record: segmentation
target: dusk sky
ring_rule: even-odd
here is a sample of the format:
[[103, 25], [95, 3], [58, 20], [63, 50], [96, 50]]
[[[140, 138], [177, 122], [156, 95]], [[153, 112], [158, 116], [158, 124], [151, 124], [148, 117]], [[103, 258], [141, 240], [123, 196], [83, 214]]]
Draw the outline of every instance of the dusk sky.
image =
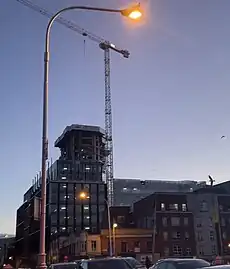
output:
[[[227, 180], [230, 173], [230, 13], [230, 0], [152, 0], [142, 2], [148, 11], [142, 23], [131, 23], [118, 15], [72, 11], [63, 16], [73, 22], [131, 52], [130, 59], [125, 59], [116, 53], [112, 53], [111, 62], [111, 85], [112, 95], [115, 177], [130, 178], [179, 180], [183, 179], [200, 180], [207, 180], [210, 173], [219, 182]], [[0, 137], [2, 146], [0, 152], [1, 173], [0, 182], [0, 233], [14, 233], [16, 210], [21, 204], [24, 191], [31, 186], [32, 179], [41, 169], [41, 133], [44, 43], [45, 31], [48, 19], [14, 0], [1, 0], [0, 11], [1, 107], [0, 120], [1, 128]], [[56, 159], [60, 152], [53, 147], [54, 142], [66, 126], [74, 123], [99, 125], [104, 127], [104, 73], [103, 52], [98, 48], [98, 44], [86, 39], [85, 46], [83, 37], [57, 23], [52, 27], [51, 40], [49, 108], [49, 157]], [[66, 6], [80, 4], [119, 8], [128, 5], [129, 0], [33, 0], [33, 2], [53, 12]], [[224, 134], [227, 139], [219, 139]]]

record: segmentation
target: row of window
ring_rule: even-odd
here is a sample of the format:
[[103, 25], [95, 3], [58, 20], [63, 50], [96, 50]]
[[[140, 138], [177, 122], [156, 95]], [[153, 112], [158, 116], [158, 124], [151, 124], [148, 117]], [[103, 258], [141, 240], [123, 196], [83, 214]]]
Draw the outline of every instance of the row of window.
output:
[[168, 204], [166, 205], [165, 203], [161, 203], [160, 208], [161, 206], [161, 211], [181, 211], [186, 212], [187, 210], [187, 204], [185, 203], [180, 204], [176, 203], [172, 204]]
[[90, 227], [89, 225], [85, 224], [84, 226], [83, 224], [83, 229], [81, 225], [74, 228], [73, 226], [65, 226], [55, 227], [51, 227], [51, 231], [50, 234], [53, 235], [59, 233], [66, 233], [71, 234], [76, 232], [79, 233], [83, 230], [88, 231], [91, 231], [93, 233], [98, 233], [99, 229], [99, 228], [96, 224], [92, 224], [95, 225]]
[[[199, 231], [197, 233], [197, 241], [204, 241], [203, 234], [203, 232]], [[214, 231], [210, 231], [209, 233], [209, 237], [210, 241], [215, 241], [215, 235]]]
[[[207, 254], [205, 251], [206, 249], [208, 249], [203, 246], [199, 246], [198, 250], [199, 254], [199, 255], [203, 256]], [[216, 245], [211, 245], [211, 251], [213, 255], [216, 254], [217, 254], [217, 252]]]
[[[91, 239], [90, 244], [87, 245], [87, 242], [76, 242], [75, 244], [71, 244], [69, 247], [69, 254], [75, 255], [77, 250], [80, 250], [80, 252], [86, 252], [86, 249], [88, 252], [92, 252], [101, 251], [99, 250], [100, 246], [100, 240], [98, 243], [96, 240], [92, 240]], [[139, 241], [133, 242], [131, 247], [129, 243], [128, 245], [128, 242], [122, 241], [120, 244], [121, 252], [124, 253], [125, 253], [131, 250], [135, 251], [135, 248], [140, 248], [140, 243]], [[152, 251], [152, 243], [151, 241], [147, 241], [146, 244], [146, 248], [148, 252]], [[118, 248], [117, 244], [116, 242], [116, 245]], [[88, 250], [87, 248], [88, 246]]]
[[170, 218], [166, 217], [162, 217], [162, 224], [164, 227], [172, 225], [170, 226], [183, 226], [181, 225], [188, 226], [189, 224], [189, 218], [187, 217], [182, 218], [178, 217], [172, 217]]
[[[186, 212], [188, 211], [187, 204], [185, 203], [180, 204], [176, 203], [170, 204], [161, 203], [160, 206], [161, 211], [179, 211]], [[207, 212], [208, 210], [208, 205], [206, 201], [202, 201], [200, 204], [200, 212]]]
[[[196, 225], [198, 228], [205, 227], [210, 226], [208, 227], [213, 227], [213, 219], [211, 216], [208, 220], [208, 224], [207, 221], [200, 219], [202, 218], [197, 218], [196, 221]], [[220, 225], [223, 227], [225, 227], [229, 225], [230, 225], [230, 218], [227, 219], [222, 217], [220, 221]]]
[[[179, 245], [173, 245], [172, 250], [173, 255], [176, 256], [191, 256], [192, 254], [192, 249], [189, 247], [184, 248], [184, 249]], [[164, 256], [167, 257], [170, 255], [170, 251], [169, 247], [165, 247], [164, 250]]]
[[230, 206], [228, 205], [219, 205], [219, 210], [222, 212], [230, 212]]
[[172, 239], [177, 240], [181, 239], [184, 240], [184, 239], [187, 240], [191, 237], [190, 236], [188, 232], [180, 233], [182, 232], [177, 231], [171, 232], [171, 236], [169, 239], [169, 235], [170, 233], [166, 231], [164, 231], [162, 235], [163, 235], [164, 242], [165, 241], [167, 241]]

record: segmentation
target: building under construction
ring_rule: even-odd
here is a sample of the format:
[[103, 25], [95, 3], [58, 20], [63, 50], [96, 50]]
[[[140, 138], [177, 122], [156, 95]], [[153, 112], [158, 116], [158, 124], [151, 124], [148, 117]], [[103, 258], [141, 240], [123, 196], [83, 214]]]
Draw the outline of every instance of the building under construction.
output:
[[[65, 180], [90, 181], [102, 181], [105, 167], [105, 162], [106, 154], [105, 145], [104, 130], [99, 127], [95, 126], [81, 125], [74, 124], [66, 127], [61, 136], [57, 139], [54, 146], [60, 148], [61, 154], [58, 161], [58, 171], [68, 171], [68, 173], [65, 173]], [[59, 173], [62, 174], [63, 172]]]
[[[103, 180], [105, 161], [106, 156], [104, 132], [100, 127], [74, 124], [66, 127], [62, 134], [55, 142], [55, 147], [60, 148], [61, 153], [59, 159], [49, 165], [47, 172], [47, 214], [46, 245], [49, 261], [56, 262], [51, 258], [58, 256], [58, 252], [63, 240], [72, 234], [80, 234], [84, 229], [88, 233], [94, 233], [98, 234], [100, 232], [103, 213], [106, 207], [107, 191], [107, 187]], [[39, 243], [39, 221], [38, 202], [41, 195], [41, 184], [40, 175], [38, 175], [29, 189], [24, 195], [24, 203], [17, 211], [16, 243], [16, 247], [19, 257], [27, 257], [31, 260], [37, 256]], [[80, 195], [83, 191], [86, 195], [83, 199]]]

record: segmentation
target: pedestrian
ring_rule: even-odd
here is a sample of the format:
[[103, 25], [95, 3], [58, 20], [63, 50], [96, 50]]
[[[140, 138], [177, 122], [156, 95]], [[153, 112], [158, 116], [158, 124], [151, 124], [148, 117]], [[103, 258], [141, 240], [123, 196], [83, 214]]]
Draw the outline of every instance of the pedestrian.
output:
[[148, 256], [146, 256], [145, 263], [146, 268], [149, 269], [151, 266], [151, 262]]

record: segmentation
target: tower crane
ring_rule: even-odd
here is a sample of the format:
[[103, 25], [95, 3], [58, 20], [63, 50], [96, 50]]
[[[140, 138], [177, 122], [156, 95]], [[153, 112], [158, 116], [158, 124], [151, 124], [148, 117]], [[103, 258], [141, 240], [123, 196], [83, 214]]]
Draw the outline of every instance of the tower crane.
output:
[[[130, 54], [128, 50], [124, 50], [117, 47], [112, 43], [82, 28], [71, 21], [66, 19], [62, 17], [58, 17], [56, 20], [58, 23], [93, 41], [98, 43], [100, 48], [104, 51], [104, 61], [105, 83], [105, 112], [104, 110], [105, 116], [105, 138], [106, 142], [105, 147], [107, 155], [106, 154], [105, 169], [106, 181], [108, 193], [108, 203], [110, 206], [113, 205], [113, 148], [112, 125], [112, 107], [111, 98], [110, 75], [110, 49], [120, 54], [125, 58], [129, 58]], [[16, 0], [16, 1], [33, 10], [49, 18], [50, 18], [55, 14], [43, 8], [28, 0]]]

